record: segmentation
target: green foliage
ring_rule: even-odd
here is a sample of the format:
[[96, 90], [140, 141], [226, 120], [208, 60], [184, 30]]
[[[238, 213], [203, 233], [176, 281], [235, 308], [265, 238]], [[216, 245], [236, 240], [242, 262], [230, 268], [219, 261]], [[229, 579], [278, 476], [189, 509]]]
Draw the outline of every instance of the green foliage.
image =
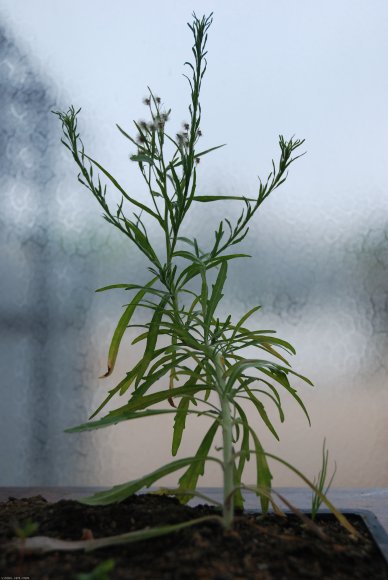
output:
[[[309, 379], [292, 370], [287, 358], [296, 352], [289, 343], [275, 336], [273, 330], [251, 330], [246, 325], [259, 310], [259, 306], [252, 307], [237, 323], [230, 316], [220, 317], [218, 310], [225, 292], [228, 271], [231, 261], [249, 256], [234, 249], [248, 234], [251, 221], [262, 204], [286, 179], [288, 168], [298, 157], [303, 140], [279, 138], [280, 155], [266, 179], [259, 182], [256, 197], [197, 194], [197, 176], [199, 160], [223, 145], [203, 150], [198, 146], [202, 135], [200, 92], [207, 66], [206, 53], [207, 35], [213, 16], [198, 18], [194, 15], [193, 22], [189, 26], [194, 38], [192, 62], [186, 62], [190, 91], [189, 120], [177, 134], [171, 134], [165, 129], [172, 113], [150, 89], [144, 101], [149, 117], [147, 121], [134, 122], [136, 134], [131, 135], [121, 127], [117, 128], [135, 149], [130, 159], [136, 164], [147, 186], [149, 199], [143, 202], [125, 190], [114, 177], [85, 151], [78, 129], [78, 111], [73, 106], [66, 112], [57, 112], [63, 128], [63, 144], [69, 149], [79, 170], [78, 180], [94, 195], [104, 212], [105, 219], [120, 231], [145, 257], [152, 277], [145, 286], [132, 282], [103, 287], [99, 290], [122, 289], [131, 296], [114, 332], [109, 351], [107, 376], [112, 373], [125, 331], [134, 317], [145, 312], [149, 314], [147, 323], [135, 327], [139, 331], [132, 344], [144, 344], [144, 350], [139, 359], [111, 391], [90, 418], [95, 417], [113, 397], [127, 396], [126, 402], [103, 417], [68, 430], [72, 432], [103, 428], [124, 421], [164, 414], [174, 414], [172, 455], [177, 455], [190, 416], [203, 416], [211, 422], [193, 457], [175, 460], [148, 475], [85, 499], [88, 504], [104, 504], [120, 501], [143, 488], [152, 485], [162, 477], [184, 468], [176, 494], [184, 503], [197, 494], [197, 483], [209, 460], [221, 463], [224, 481], [223, 520], [226, 528], [232, 524], [235, 505], [242, 507], [243, 471], [253, 453], [257, 464], [256, 492], [265, 512], [271, 501], [271, 472], [258, 433], [264, 427], [279, 439], [267, 404], [273, 405], [280, 421], [284, 422], [283, 394], [291, 395], [309, 420], [306, 408], [290, 381], [296, 378], [311, 386]], [[201, 248], [197, 237], [181, 236], [182, 226], [193, 204], [216, 202], [235, 204], [239, 211], [234, 222], [224, 218], [215, 226], [213, 243], [207, 249]], [[216, 433], [222, 435], [222, 460], [210, 455]], [[259, 429], [255, 431], [249, 424], [246, 411], [250, 405], [257, 414]], [[114, 205], [108, 199], [108, 185], [120, 194], [120, 201]], [[159, 231], [165, 244], [152, 242], [152, 234]], [[107, 182], [103, 187], [96, 169]], [[253, 355], [248, 359], [245, 354], [248, 347]]]
[[24, 540], [32, 536], [36, 533], [39, 528], [39, 524], [37, 522], [33, 522], [31, 519], [27, 519], [22, 525], [16, 525], [14, 529], [16, 535], [19, 539]]
[[76, 575], [76, 580], [109, 580], [111, 577], [111, 572], [113, 572], [115, 565], [115, 561], [112, 559], [108, 559], [98, 565], [89, 573], [81, 573]]
[[314, 478], [313, 483], [317, 490], [313, 490], [311, 508], [311, 516], [314, 521], [319, 511], [320, 507], [322, 503], [322, 497], [316, 492], [319, 491], [322, 495], [326, 495], [328, 492], [334, 479], [336, 472], [336, 464], [335, 464], [333, 473], [328, 483], [326, 483], [328, 475], [327, 469], [328, 467], [329, 452], [326, 448], [326, 440], [324, 439], [323, 447], [322, 452], [322, 463], [321, 468], [318, 474], [317, 478]]

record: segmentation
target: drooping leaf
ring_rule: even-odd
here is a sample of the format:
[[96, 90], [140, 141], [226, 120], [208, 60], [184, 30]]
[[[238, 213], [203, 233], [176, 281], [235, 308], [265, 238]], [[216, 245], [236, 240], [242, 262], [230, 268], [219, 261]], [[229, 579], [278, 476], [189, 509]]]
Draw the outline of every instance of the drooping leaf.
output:
[[249, 397], [249, 398], [256, 408], [261, 418], [265, 424], [277, 440], [279, 441], [279, 437], [266, 412], [263, 403], [261, 403], [247, 385], [243, 385], [243, 386]]
[[[33, 554], [42, 554], [54, 551], [76, 551], [80, 550], [91, 551], [102, 548], [132, 543], [163, 536], [178, 532], [186, 528], [207, 522], [213, 521], [222, 524], [222, 519], [217, 515], [209, 515], [187, 521], [180, 523], [137, 530], [123, 534], [88, 540], [65, 540], [44, 536], [38, 536], [22, 541], [14, 541], [11, 545], [19, 550], [23, 549]], [[106, 564], [111, 561], [106, 561], [103, 569], [112, 570], [111, 566], [107, 567]], [[80, 578], [86, 575], [78, 575], [76, 580], [84, 580]], [[97, 579], [97, 576], [93, 576], [93, 580]], [[102, 564], [97, 568], [102, 569]], [[90, 574], [87, 580], [91, 580]]]
[[167, 464], [145, 476], [123, 484], [117, 485], [108, 490], [95, 493], [91, 496], [79, 500], [81, 503], [89, 505], [108, 505], [114, 503], [118, 503], [122, 501], [144, 488], [148, 488], [161, 478], [166, 476], [187, 466], [193, 464], [200, 462], [201, 460], [196, 457], [188, 457], [182, 459], [176, 460]]

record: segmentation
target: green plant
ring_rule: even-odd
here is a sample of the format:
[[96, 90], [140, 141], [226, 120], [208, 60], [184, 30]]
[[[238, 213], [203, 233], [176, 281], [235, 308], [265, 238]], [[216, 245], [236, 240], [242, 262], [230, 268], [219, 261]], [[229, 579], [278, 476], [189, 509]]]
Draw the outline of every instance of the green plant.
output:
[[80, 573], [76, 575], [76, 580], [109, 580], [111, 576], [110, 573], [113, 572], [115, 565], [115, 561], [112, 559], [108, 559], [95, 567], [90, 573]]
[[[279, 138], [280, 158], [264, 181], [259, 180], [257, 197], [211, 195], [197, 194], [197, 165], [204, 156], [222, 146], [201, 150], [198, 146], [201, 136], [200, 89], [207, 66], [206, 55], [207, 34], [213, 15], [199, 19], [194, 15], [193, 23], [188, 25], [194, 35], [193, 62], [186, 62], [191, 98], [189, 109], [190, 121], [174, 136], [165, 131], [171, 112], [150, 89], [144, 102], [149, 114], [149, 120], [134, 122], [138, 135], [132, 136], [118, 126], [119, 131], [136, 148], [130, 159], [137, 164], [148, 189], [149, 202], [143, 202], [127, 192], [109, 172], [86, 153], [78, 131], [77, 119], [79, 111], [72, 107], [66, 112], [56, 112], [62, 123], [63, 133], [62, 143], [69, 149], [79, 169], [79, 181], [90, 190], [104, 210], [104, 218], [123, 233], [147, 259], [152, 277], [145, 285], [132, 282], [111, 285], [97, 290], [123, 289], [133, 295], [117, 325], [109, 348], [107, 376], [112, 373], [124, 333], [129, 326], [140, 330], [132, 344], [145, 343], [143, 355], [112, 390], [90, 418], [94, 418], [115, 395], [130, 395], [126, 403], [104, 417], [67, 430], [77, 432], [106, 427], [124, 421], [164, 414], [175, 414], [171, 454], [178, 454], [188, 415], [207, 417], [210, 424], [194, 456], [174, 460], [146, 476], [94, 495], [84, 501], [90, 504], [106, 504], [119, 501], [156, 482], [164, 476], [185, 468], [177, 489], [167, 490], [186, 502], [195, 495], [204, 497], [197, 489], [197, 483], [209, 460], [219, 464], [223, 474], [222, 522], [226, 529], [231, 528], [235, 507], [243, 507], [243, 488], [252, 490], [259, 496], [263, 512], [267, 511], [270, 503], [279, 512], [271, 486], [272, 477], [267, 458], [279, 461], [297, 473], [314, 490], [314, 485], [288, 463], [263, 450], [258, 434], [248, 422], [245, 405], [252, 405], [263, 423], [277, 440], [278, 435], [267, 411], [266, 402], [273, 403], [282, 423], [284, 416], [280, 392], [285, 391], [297, 402], [309, 421], [307, 410], [289, 379], [294, 376], [311, 385], [308, 379], [293, 371], [285, 356], [295, 354], [294, 348], [270, 330], [250, 330], [246, 323], [261, 307], [255, 306], [238, 321], [233, 323], [231, 315], [222, 318], [216, 313], [223, 296], [230, 261], [250, 257], [234, 248], [247, 237], [250, 222], [262, 204], [286, 179], [288, 167], [301, 155], [295, 155], [304, 140]], [[194, 203], [237, 203], [241, 208], [234, 223], [224, 217], [217, 225], [211, 247], [203, 248], [196, 237], [182, 236], [182, 227]], [[245, 465], [252, 455], [256, 459], [256, 486], [245, 486], [242, 479]], [[121, 199], [115, 208], [108, 200], [107, 187], [101, 183], [100, 174], [119, 192]], [[222, 458], [209, 454], [217, 432], [222, 434]], [[146, 324], [132, 324], [133, 316], [141, 308], [150, 314]], [[261, 353], [261, 358], [245, 358], [244, 353], [248, 347]], [[164, 248], [151, 239], [156, 228], [163, 236]], [[168, 408], [155, 407], [161, 403], [170, 403]], [[318, 490], [321, 499], [331, 506]]]
[[14, 523], [14, 530], [15, 534], [19, 541], [19, 548], [18, 571], [18, 576], [20, 577], [24, 576], [23, 572], [24, 566], [24, 561], [26, 550], [26, 544], [29, 538], [37, 532], [39, 528], [39, 524], [33, 521], [29, 518], [22, 524]]
[[15, 525], [14, 530], [16, 535], [19, 539], [24, 540], [31, 536], [35, 534], [39, 527], [39, 524], [36, 522], [34, 522], [30, 519], [29, 519], [25, 521], [23, 525]]
[[[323, 495], [327, 495], [335, 476], [337, 467], [335, 462], [333, 473], [328, 483], [326, 485], [327, 475], [327, 469], [328, 465], [329, 453], [326, 447], [326, 441], [324, 438], [322, 453], [322, 465], [317, 477], [313, 481], [314, 485]], [[321, 496], [314, 490], [312, 495], [311, 512], [311, 518], [314, 520], [316, 517], [320, 508], [322, 501]]]

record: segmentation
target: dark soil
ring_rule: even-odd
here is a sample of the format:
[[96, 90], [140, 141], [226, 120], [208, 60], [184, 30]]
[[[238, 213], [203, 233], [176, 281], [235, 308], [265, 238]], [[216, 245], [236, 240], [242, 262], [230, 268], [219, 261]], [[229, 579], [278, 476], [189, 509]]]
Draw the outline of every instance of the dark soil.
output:
[[123, 533], [148, 526], [177, 523], [212, 513], [212, 508], [201, 506], [194, 508], [182, 505], [173, 498], [141, 494], [116, 505], [92, 507], [73, 501], [65, 500], [52, 504], [40, 496], [28, 499], [11, 499], [0, 506], [0, 578], [24, 577], [34, 580], [77, 580], [77, 574], [90, 572], [107, 559], [114, 558], [114, 570], [107, 576], [92, 575], [92, 580], [119, 579], [185, 580], [204, 579], [224, 580], [317, 579], [337, 580], [348, 579], [388, 580], [388, 568], [359, 516], [350, 516], [350, 522], [362, 533], [362, 540], [354, 541], [332, 516], [321, 519], [319, 525], [330, 538], [324, 542], [295, 516], [284, 518], [277, 516], [243, 515], [237, 516], [233, 531], [225, 532], [217, 522], [205, 523], [162, 538], [88, 552], [54, 552], [43, 555], [23, 555], [5, 546], [15, 535], [15, 528], [30, 520], [39, 524], [36, 534], [77, 541], [85, 535], [84, 529], [90, 530], [95, 538]]

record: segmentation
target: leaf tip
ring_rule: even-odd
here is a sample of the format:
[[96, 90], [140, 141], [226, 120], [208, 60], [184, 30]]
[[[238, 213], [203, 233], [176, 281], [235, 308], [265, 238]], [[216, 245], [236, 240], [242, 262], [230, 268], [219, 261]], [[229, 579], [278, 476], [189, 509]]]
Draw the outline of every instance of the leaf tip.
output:
[[113, 365], [109, 363], [108, 364], [108, 368], [105, 374], [102, 375], [98, 378], [102, 379], [107, 377], [110, 376], [113, 370]]

